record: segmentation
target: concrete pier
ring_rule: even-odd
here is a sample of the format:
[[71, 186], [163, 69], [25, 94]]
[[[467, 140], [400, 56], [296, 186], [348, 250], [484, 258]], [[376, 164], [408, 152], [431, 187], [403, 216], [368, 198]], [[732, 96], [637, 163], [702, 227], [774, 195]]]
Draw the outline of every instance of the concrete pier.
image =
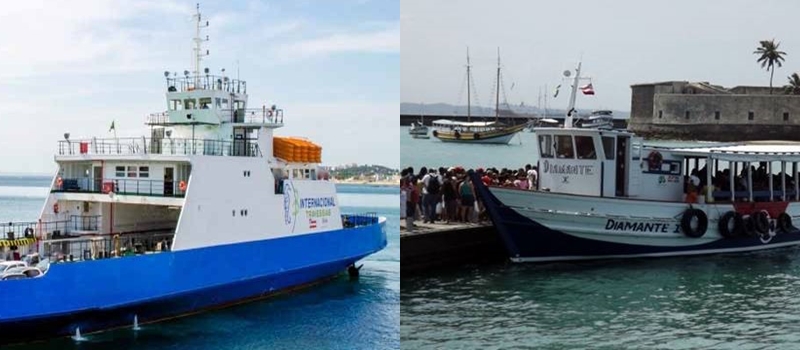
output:
[[465, 224], [461, 223], [445, 224], [441, 223], [433, 224], [424, 224], [417, 222], [413, 233], [406, 232], [405, 221], [401, 219], [401, 275], [416, 274], [446, 268], [455, 268], [468, 264], [493, 263], [501, 263], [508, 258], [504, 247], [493, 226], [489, 223], [485, 224]]

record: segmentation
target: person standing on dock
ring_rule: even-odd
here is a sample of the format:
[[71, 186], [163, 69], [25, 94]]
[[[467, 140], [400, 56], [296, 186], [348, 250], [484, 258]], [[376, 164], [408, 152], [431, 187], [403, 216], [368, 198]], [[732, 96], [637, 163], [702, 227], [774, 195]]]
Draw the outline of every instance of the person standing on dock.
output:
[[468, 223], [472, 221], [471, 218], [472, 218], [475, 199], [474, 194], [474, 190], [473, 186], [469, 177], [465, 177], [463, 181], [460, 184], [459, 189], [459, 193], [461, 198], [460, 209], [459, 211], [461, 220]]
[[457, 215], [457, 208], [459, 208], [457, 191], [454, 177], [453, 170], [449, 170], [445, 173], [442, 189], [444, 202], [443, 219], [448, 224], [452, 221], [458, 221]]
[[435, 169], [431, 169], [422, 179], [423, 187], [423, 202], [425, 217], [422, 223], [434, 223], [436, 218], [436, 207], [440, 197], [440, 191], [441, 183]]

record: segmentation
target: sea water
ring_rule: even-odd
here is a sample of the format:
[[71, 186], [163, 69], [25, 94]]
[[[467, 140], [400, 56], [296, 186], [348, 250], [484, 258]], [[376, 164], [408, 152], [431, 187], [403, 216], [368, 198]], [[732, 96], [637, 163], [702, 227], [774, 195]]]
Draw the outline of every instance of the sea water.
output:
[[[589, 262], [476, 265], [449, 269], [403, 278], [401, 288], [401, 340], [403, 349], [752, 349], [800, 349], [800, 247], [752, 253], [672, 258], [613, 260]], [[425, 140], [408, 138], [407, 128], [401, 128], [401, 167], [448, 166], [514, 168], [536, 163], [536, 134], [520, 132], [508, 145], [479, 145], [444, 143], [435, 139]], [[655, 143], [675, 145], [688, 143], [660, 141]]]
[[[362, 260], [363, 267], [358, 281], [350, 281], [345, 274], [332, 281], [300, 291], [220, 310], [203, 313], [166, 322], [142, 325], [140, 330], [135, 332], [129, 328], [82, 336], [88, 340], [77, 343], [68, 338], [15, 346], [11, 349], [200, 349], [396, 349], [400, 347], [399, 330], [400, 249], [399, 244], [399, 192], [398, 188], [355, 185], [336, 185], [343, 213], [375, 212], [387, 218], [388, 246], [383, 250]], [[41, 211], [52, 177], [9, 176], [0, 175], [0, 222], [17, 221], [36, 221]]]

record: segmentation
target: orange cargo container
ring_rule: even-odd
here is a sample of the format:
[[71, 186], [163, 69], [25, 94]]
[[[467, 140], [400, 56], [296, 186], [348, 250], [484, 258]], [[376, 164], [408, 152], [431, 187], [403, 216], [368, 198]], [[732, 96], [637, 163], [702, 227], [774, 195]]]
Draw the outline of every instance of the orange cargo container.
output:
[[273, 137], [273, 155], [289, 162], [314, 163], [321, 163], [321, 154], [322, 148], [310, 141], [302, 138], [290, 137]]

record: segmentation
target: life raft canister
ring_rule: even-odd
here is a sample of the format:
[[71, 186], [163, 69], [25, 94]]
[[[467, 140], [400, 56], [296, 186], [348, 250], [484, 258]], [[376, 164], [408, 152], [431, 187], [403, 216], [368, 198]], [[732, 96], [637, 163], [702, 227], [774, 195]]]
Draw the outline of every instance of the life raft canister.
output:
[[[681, 228], [685, 235], [689, 237], [696, 238], [702, 237], [705, 233], [707, 229], [708, 221], [707, 215], [703, 211], [699, 209], [689, 208], [683, 214], [681, 222]], [[696, 227], [693, 227], [693, 223], [696, 218]]]
[[719, 226], [718, 228], [721, 235], [726, 238], [732, 238], [745, 235], [745, 224], [744, 219], [742, 215], [733, 211], [727, 211], [719, 220]]
[[784, 233], [788, 233], [794, 230], [794, 227], [792, 223], [792, 219], [790, 215], [784, 212], [780, 214], [779, 215], [777, 219], [777, 226], [780, 231]]
[[768, 234], [770, 229], [769, 214], [765, 211], [762, 210], [751, 215], [750, 218], [752, 225], [753, 230], [757, 233], [764, 234]]

